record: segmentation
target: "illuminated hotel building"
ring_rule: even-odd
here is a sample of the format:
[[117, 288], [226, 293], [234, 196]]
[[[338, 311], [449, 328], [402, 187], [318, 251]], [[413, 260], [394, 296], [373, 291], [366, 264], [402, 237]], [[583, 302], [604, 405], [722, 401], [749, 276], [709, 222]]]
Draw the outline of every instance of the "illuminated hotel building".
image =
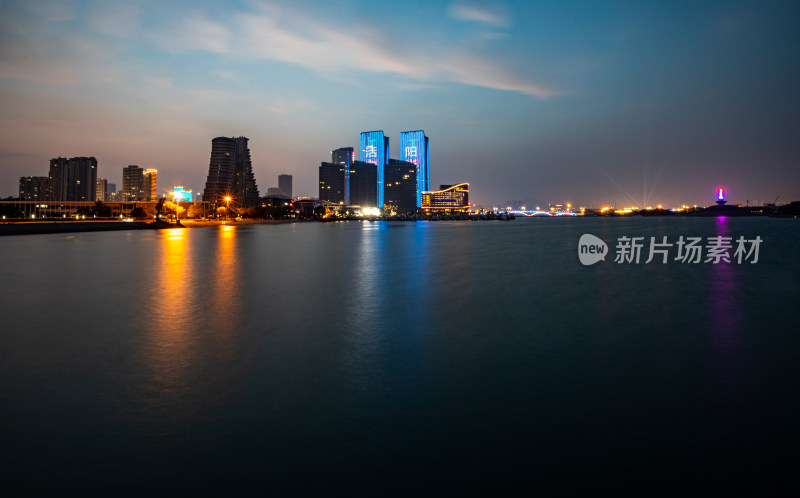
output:
[[422, 192], [429, 190], [429, 139], [421, 129], [417, 131], [409, 131], [400, 133], [400, 148], [401, 160], [415, 164], [417, 169], [416, 176], [417, 180], [416, 195], [416, 207], [422, 207]]
[[345, 172], [348, 166], [332, 163], [322, 162], [319, 168], [319, 200], [344, 204], [345, 202]]
[[[388, 164], [389, 148], [389, 137], [385, 136], [382, 130], [377, 131], [363, 132], [360, 135], [360, 161], [373, 164], [377, 166], [377, 179], [376, 183], [377, 191], [377, 207], [382, 208], [384, 204], [384, 186], [383, 169]], [[357, 203], [351, 199], [351, 203], [355, 205]]]
[[388, 211], [390, 210], [396, 213], [408, 213], [416, 211], [417, 205], [417, 165], [411, 162], [393, 159], [389, 159], [389, 163], [384, 169], [384, 209]]
[[145, 199], [149, 201], [157, 200], [158, 196], [157, 191], [157, 169], [145, 169], [143, 175], [143, 190], [145, 195]]
[[422, 209], [426, 212], [467, 212], [469, 209], [469, 183], [461, 183], [451, 186], [445, 185], [441, 185], [439, 190], [422, 192]]
[[231, 196], [236, 206], [243, 207], [257, 206], [259, 195], [253, 172], [248, 139], [244, 137], [217, 137], [212, 140], [212, 148], [210, 160], [208, 177], [202, 197], [204, 201], [209, 202], [223, 203], [226, 196]]
[[365, 207], [377, 207], [377, 190], [378, 167], [374, 164], [361, 161], [353, 161], [349, 173], [350, 201], [349, 205]]

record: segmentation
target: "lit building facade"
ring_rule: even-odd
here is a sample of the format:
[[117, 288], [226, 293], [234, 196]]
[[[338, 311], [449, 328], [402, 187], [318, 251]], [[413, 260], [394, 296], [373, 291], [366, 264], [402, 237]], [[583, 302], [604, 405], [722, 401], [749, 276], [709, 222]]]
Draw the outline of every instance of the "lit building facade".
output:
[[354, 147], [344, 147], [332, 151], [331, 156], [331, 162], [335, 164], [345, 164], [349, 165], [353, 163], [354, 157]]
[[146, 200], [146, 194], [144, 191], [144, 180], [143, 169], [136, 165], [129, 165], [123, 169], [122, 196], [122, 201], [137, 201]]
[[157, 200], [158, 196], [157, 189], [157, 169], [145, 169], [143, 175], [143, 191], [145, 195], [145, 199], [149, 201]]
[[171, 195], [175, 202], [193, 202], [193, 193], [191, 189], [185, 190], [183, 186], [175, 186]]
[[400, 159], [415, 164], [417, 170], [416, 177], [417, 181], [416, 194], [416, 207], [422, 207], [422, 191], [429, 191], [429, 139], [422, 130], [402, 132], [400, 135]]
[[50, 181], [49, 177], [41, 176], [30, 176], [26, 177], [20, 177], [19, 184], [19, 199], [25, 201], [46, 201], [50, 200]]
[[377, 186], [378, 168], [375, 164], [361, 161], [353, 161], [349, 171], [349, 181], [350, 201], [349, 205], [365, 207], [377, 207], [378, 198], [377, 194], [378, 190]]
[[99, 178], [96, 181], [96, 201], [105, 201], [107, 198], [108, 188], [108, 184], [107, 179]]
[[417, 165], [411, 162], [393, 159], [389, 159], [389, 163], [384, 169], [384, 209], [387, 211], [393, 211], [397, 213], [410, 213], [416, 211], [417, 205], [417, 189], [418, 185], [417, 176]]
[[[384, 184], [383, 173], [384, 167], [388, 164], [389, 148], [389, 137], [385, 136], [382, 130], [377, 131], [363, 132], [360, 135], [360, 161], [373, 164], [377, 166], [377, 177], [376, 181], [377, 193], [377, 207], [382, 209], [384, 202]], [[351, 199], [352, 205], [357, 203]]]
[[240, 207], [249, 207], [258, 205], [258, 191], [253, 172], [247, 137], [217, 137], [212, 140], [212, 148], [208, 176], [202, 198], [207, 202], [226, 203], [223, 199], [227, 196], [232, 197], [235, 204]]
[[49, 181], [50, 185], [50, 200], [79, 201], [96, 201], [97, 160], [93, 157], [84, 157], [62, 158], [50, 159]]
[[422, 209], [426, 212], [465, 212], [469, 211], [469, 183], [460, 183], [455, 185], [441, 185], [439, 190], [422, 192]]
[[343, 165], [325, 162], [322, 162], [319, 168], [319, 193], [318, 198], [321, 200], [339, 204], [345, 204], [345, 179], [347, 166]]

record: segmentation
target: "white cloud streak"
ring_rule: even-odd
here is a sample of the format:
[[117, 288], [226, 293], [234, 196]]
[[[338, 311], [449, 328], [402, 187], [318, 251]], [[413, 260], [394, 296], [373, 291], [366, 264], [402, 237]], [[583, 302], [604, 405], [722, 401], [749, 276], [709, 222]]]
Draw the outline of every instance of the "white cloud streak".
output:
[[492, 10], [485, 7], [459, 2], [455, 2], [450, 5], [449, 14], [451, 18], [459, 21], [484, 23], [497, 28], [507, 28], [510, 24], [510, 17], [506, 14], [497, 10]]
[[[396, 47], [402, 46], [401, 40], [391, 40], [382, 33], [362, 27], [355, 29], [338, 29], [320, 21], [309, 19], [307, 15], [276, 7], [269, 4], [262, 4], [256, 13], [234, 15], [230, 26], [196, 15], [191, 17], [169, 35], [160, 37], [159, 42], [170, 52], [200, 50], [248, 59], [277, 61], [299, 65], [314, 71], [332, 74], [353, 71], [399, 75], [421, 84], [455, 83], [521, 93], [543, 98], [559, 94], [555, 90], [519, 77], [489, 59], [473, 54], [462, 54], [452, 50], [409, 57], [407, 51], [399, 51]], [[502, 18], [472, 10], [463, 11], [474, 17], [494, 25], [507, 24]]]

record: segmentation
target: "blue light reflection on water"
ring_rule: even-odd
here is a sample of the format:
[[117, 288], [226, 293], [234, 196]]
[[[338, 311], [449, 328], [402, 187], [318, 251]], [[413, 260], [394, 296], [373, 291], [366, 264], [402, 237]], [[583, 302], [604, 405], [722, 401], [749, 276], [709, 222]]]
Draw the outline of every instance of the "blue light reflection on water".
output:
[[[177, 486], [186, 475], [203, 485], [225, 487], [233, 479], [251, 486], [262, 478], [276, 486], [308, 481], [370, 486], [389, 480], [407, 484], [427, 476], [445, 484], [450, 478], [536, 471], [547, 483], [578, 476], [598, 481], [622, 468], [659, 479], [676, 472], [718, 484], [720, 473], [702, 474], [709, 464], [754, 473], [765, 464], [755, 456], [798, 440], [786, 422], [800, 411], [788, 393], [799, 370], [790, 353], [797, 344], [787, 330], [793, 319], [788, 296], [797, 291], [797, 264], [790, 249], [799, 241], [792, 220], [681, 219], [577, 219], [521, 220], [511, 223], [334, 223], [30, 237], [0, 240], [10, 264], [0, 269], [12, 289], [3, 305], [1, 410], [4, 436], [21, 476], [48, 473], [62, 482]], [[586, 232], [600, 236], [611, 248], [620, 235], [662, 237], [727, 235], [765, 238], [757, 265], [616, 265], [612, 257], [592, 267], [581, 267], [576, 258], [577, 239]]]

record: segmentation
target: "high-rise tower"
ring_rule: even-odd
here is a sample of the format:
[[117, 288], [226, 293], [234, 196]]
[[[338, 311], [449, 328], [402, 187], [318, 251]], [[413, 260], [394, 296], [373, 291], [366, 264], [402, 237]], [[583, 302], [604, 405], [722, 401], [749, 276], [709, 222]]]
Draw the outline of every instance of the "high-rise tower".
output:
[[359, 161], [353, 161], [349, 173], [349, 183], [350, 205], [365, 207], [377, 207], [377, 188], [378, 168], [375, 164]]
[[240, 207], [249, 207], [257, 204], [259, 195], [253, 172], [247, 137], [217, 137], [212, 140], [212, 148], [208, 175], [206, 185], [202, 197], [204, 201], [221, 203], [228, 196], [232, 197], [234, 204]]
[[146, 200], [151, 201], [157, 200], [158, 196], [157, 185], [157, 169], [146, 169], [143, 173], [143, 179], [144, 191]]
[[382, 130], [377, 131], [363, 132], [360, 135], [360, 161], [375, 164], [377, 167], [377, 180], [376, 184], [377, 190], [377, 207], [382, 209], [384, 202], [383, 176], [384, 168], [388, 163], [389, 153], [389, 137], [385, 136]]
[[50, 199], [56, 201], [62, 200], [73, 201], [94, 201], [96, 196], [97, 160], [93, 157], [83, 157], [63, 158], [59, 157], [50, 160], [49, 180], [50, 184]]
[[143, 169], [136, 165], [130, 165], [124, 168], [123, 167], [122, 198], [123, 201], [137, 201], [146, 200], [146, 195], [144, 189], [144, 180]]
[[417, 207], [421, 207], [422, 203], [422, 197], [421, 192], [429, 190], [429, 139], [422, 130], [402, 132], [400, 135], [400, 146], [401, 160], [415, 164], [417, 168], [417, 174], [416, 203]]
[[331, 156], [331, 163], [345, 166], [344, 167], [344, 202], [346, 205], [350, 205], [350, 171], [354, 158], [354, 149], [351, 147], [344, 147], [332, 151]]
[[389, 163], [384, 169], [384, 207], [386, 211], [393, 211], [397, 213], [412, 213], [418, 207], [416, 203], [418, 191], [417, 190], [417, 172], [418, 166], [410, 162], [393, 159], [389, 159]]
[[345, 170], [348, 166], [332, 163], [322, 162], [319, 168], [319, 199], [325, 201], [345, 204]]
[[278, 187], [284, 195], [290, 198], [292, 197], [292, 175], [284, 174], [278, 175]]
[[96, 201], [107, 201], [108, 184], [107, 179], [97, 178], [96, 183]]
[[19, 199], [25, 201], [46, 201], [50, 200], [50, 181], [49, 177], [31, 176], [26, 177], [21, 177], [19, 183]]

